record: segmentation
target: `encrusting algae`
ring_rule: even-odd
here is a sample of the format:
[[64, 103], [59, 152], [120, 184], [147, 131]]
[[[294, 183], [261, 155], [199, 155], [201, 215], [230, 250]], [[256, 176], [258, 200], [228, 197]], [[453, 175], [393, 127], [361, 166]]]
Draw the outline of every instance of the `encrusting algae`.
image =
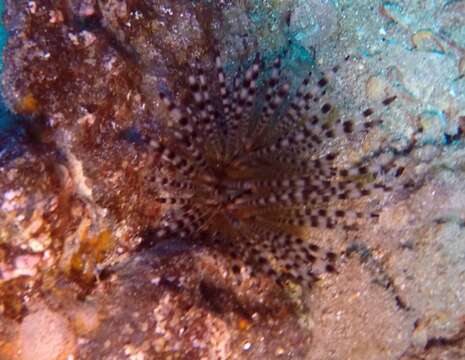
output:
[[340, 154], [330, 148], [343, 137], [357, 139], [381, 124], [380, 113], [395, 100], [397, 96], [388, 96], [377, 105], [367, 108], [355, 116], [343, 115], [337, 116], [328, 86], [339, 70], [337, 66], [317, 76], [311, 73], [303, 79], [295, 91], [282, 74], [282, 60], [279, 56], [267, 67], [258, 52], [253, 62], [244, 73], [239, 71], [231, 82], [227, 79], [220, 56], [215, 57], [215, 73], [208, 71], [197, 63], [193, 67], [193, 74], [188, 77], [189, 97], [180, 105], [163, 91], [159, 95], [167, 110], [160, 133], [147, 141], [159, 157], [160, 165], [153, 179], [164, 214], [144, 246], [171, 239], [181, 239], [197, 246], [205, 246], [231, 258], [233, 271], [239, 278], [243, 269], [252, 274], [266, 274], [281, 284], [288, 280], [310, 286], [323, 272], [334, 272], [337, 254], [314, 243], [308, 236], [304, 236], [304, 229], [315, 228], [354, 230], [361, 219], [376, 219], [378, 214], [364, 209], [353, 210], [353, 200], [378, 192], [383, 192], [411, 185], [398, 179], [404, 169], [395, 162], [410, 151], [415, 141], [402, 153], [388, 155], [377, 153], [358, 162], [336, 166], [336, 160]]
[[[463, 111], [463, 49], [459, 16], [463, 3], [405, 6], [389, 2], [341, 3], [308, 0], [296, 1], [94, 1], [5, 1], [5, 22], [9, 35], [2, 76], [3, 93], [7, 106], [25, 126], [0, 136], [0, 189], [0, 358], [40, 357], [44, 358], [321, 359], [346, 359], [348, 354], [359, 359], [438, 358], [462, 352], [464, 331], [462, 295], [464, 186]], [[352, 54], [338, 69], [329, 67], [346, 54]], [[319, 69], [328, 68], [323, 74], [311, 67], [316, 56]], [[222, 52], [215, 67], [214, 48]]]

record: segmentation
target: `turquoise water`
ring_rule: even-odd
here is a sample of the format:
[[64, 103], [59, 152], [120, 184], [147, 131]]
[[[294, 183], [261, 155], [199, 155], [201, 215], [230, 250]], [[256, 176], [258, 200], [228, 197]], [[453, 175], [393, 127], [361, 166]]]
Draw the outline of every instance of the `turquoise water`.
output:
[[[11, 117], [6, 108], [3, 101], [3, 95], [0, 90], [0, 129], [3, 129], [12, 123]], [[3, 55], [3, 50], [7, 39], [7, 34], [5, 29], [3, 25], [3, 17], [4, 5], [3, 0], [0, 0], [0, 11], [1, 15], [0, 26], [0, 50]], [[3, 56], [0, 59], [0, 74], [3, 68]]]
[[[7, 34], [3, 25], [3, 18], [4, 4], [2, 0], [0, 0], [0, 12], [1, 16], [0, 23], [0, 49], [3, 51], [4, 46], [6, 42]], [[0, 61], [0, 71], [2, 70], [3, 62], [3, 57]]]
[[[0, 0], [0, 12], [1, 16], [0, 21], [0, 49], [2, 52], [3, 54], [3, 49], [6, 42], [7, 36], [6, 30], [5, 29], [3, 25], [3, 17], [4, 5], [3, 0]], [[2, 71], [3, 63], [3, 57], [1, 57], [0, 60], [0, 72]]]

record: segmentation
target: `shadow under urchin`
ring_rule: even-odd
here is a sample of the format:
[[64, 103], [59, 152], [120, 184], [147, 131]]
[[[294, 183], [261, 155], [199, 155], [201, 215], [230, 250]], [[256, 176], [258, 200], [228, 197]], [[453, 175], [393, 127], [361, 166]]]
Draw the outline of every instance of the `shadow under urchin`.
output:
[[376, 219], [379, 214], [363, 209], [352, 210], [354, 200], [373, 194], [392, 190], [388, 183], [402, 174], [402, 168], [395, 163], [401, 155], [380, 156], [381, 150], [377, 155], [365, 157], [354, 163], [336, 165], [339, 154], [331, 146], [346, 137], [361, 141], [366, 133], [381, 124], [380, 113], [395, 100], [396, 96], [390, 96], [357, 114], [345, 114], [342, 108], [336, 111], [329, 86], [339, 70], [338, 65], [317, 75], [311, 72], [294, 87], [282, 74], [282, 59], [278, 57], [267, 65], [258, 52], [251, 64], [230, 79], [226, 75], [221, 57], [215, 54], [214, 72], [196, 62], [187, 80], [189, 89], [187, 98], [179, 102], [164, 92], [158, 94], [166, 110], [159, 129], [148, 141], [158, 160], [158, 165], [154, 170], [154, 188], [162, 210], [161, 218], [144, 242], [143, 247], [174, 241], [210, 248], [231, 260], [231, 270], [240, 277], [242, 271], [270, 276], [280, 285], [287, 280], [310, 286], [322, 273], [335, 271], [336, 254], [303, 234], [303, 229], [316, 228], [354, 230], [361, 219]]

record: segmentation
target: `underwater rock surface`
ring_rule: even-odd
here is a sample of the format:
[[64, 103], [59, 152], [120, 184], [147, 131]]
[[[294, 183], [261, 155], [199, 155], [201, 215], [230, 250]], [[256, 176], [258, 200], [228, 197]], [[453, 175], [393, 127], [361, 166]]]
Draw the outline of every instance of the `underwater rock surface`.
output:
[[[459, 359], [465, 357], [465, 152], [459, 130], [465, 121], [464, 34], [465, 9], [462, 2], [405, 4], [381, 1], [246, 1], [88, 0], [84, 1], [6, 0], [5, 24], [11, 34], [4, 55], [3, 92], [9, 108], [24, 119], [22, 128], [0, 136], [0, 359], [30, 359], [33, 346], [43, 359], [92, 358], [143, 359]], [[362, 145], [343, 154], [346, 159], [353, 159], [383, 142], [400, 149], [418, 126], [423, 128], [414, 151], [410, 152], [405, 166], [421, 181], [412, 193], [395, 193], [382, 199], [379, 221], [354, 234], [321, 232], [319, 236], [344, 254], [335, 273], [326, 276], [309, 291], [296, 286], [281, 290], [267, 277], [249, 277], [236, 286], [226, 260], [206, 250], [190, 252], [180, 243], [171, 249], [135, 251], [161, 211], [150, 185], [154, 156], [142, 143], [145, 135], [157, 130], [157, 119], [166, 115], [157, 94], [160, 88], [175, 89], [177, 98], [185, 96], [190, 61], [197, 58], [207, 63], [216, 45], [233, 64], [246, 56], [249, 43], [269, 56], [287, 49], [285, 66], [297, 80], [315, 56], [317, 65], [328, 69], [349, 54], [357, 59], [342, 69], [335, 83], [338, 105], [354, 112], [394, 91], [399, 100], [386, 118], [380, 139], [366, 139]], [[42, 345], [33, 334], [47, 332]]]

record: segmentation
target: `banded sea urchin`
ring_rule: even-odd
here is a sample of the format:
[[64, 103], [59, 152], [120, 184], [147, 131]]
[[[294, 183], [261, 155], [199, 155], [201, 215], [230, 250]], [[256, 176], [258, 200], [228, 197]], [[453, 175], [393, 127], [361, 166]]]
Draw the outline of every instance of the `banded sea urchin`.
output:
[[190, 95], [185, 105], [179, 105], [162, 91], [160, 97], [168, 112], [161, 131], [150, 143], [162, 163], [155, 179], [159, 202], [165, 206], [164, 214], [150, 241], [178, 238], [212, 248], [231, 257], [233, 273], [239, 274], [243, 265], [252, 272], [266, 273], [280, 283], [286, 279], [311, 285], [321, 272], [335, 271], [336, 254], [317, 245], [301, 235], [300, 229], [314, 227], [352, 229], [356, 226], [358, 219], [378, 217], [374, 212], [350, 210], [352, 199], [366, 196], [375, 191], [389, 191], [383, 180], [385, 174], [393, 172], [398, 175], [402, 170], [395, 165], [395, 155], [385, 158], [376, 156], [342, 167], [336, 166], [337, 153], [330, 151], [332, 142], [346, 136], [359, 136], [380, 124], [379, 113], [395, 100], [395, 96], [386, 97], [378, 106], [367, 108], [358, 115], [351, 117], [335, 117], [327, 86], [340, 68], [335, 67], [315, 78], [309, 73], [294, 92], [289, 82], [282, 81], [282, 62], [279, 57], [266, 69], [258, 53], [252, 63], [244, 73], [239, 72], [229, 85], [220, 56], [215, 57], [215, 75], [196, 64], [188, 80]]

